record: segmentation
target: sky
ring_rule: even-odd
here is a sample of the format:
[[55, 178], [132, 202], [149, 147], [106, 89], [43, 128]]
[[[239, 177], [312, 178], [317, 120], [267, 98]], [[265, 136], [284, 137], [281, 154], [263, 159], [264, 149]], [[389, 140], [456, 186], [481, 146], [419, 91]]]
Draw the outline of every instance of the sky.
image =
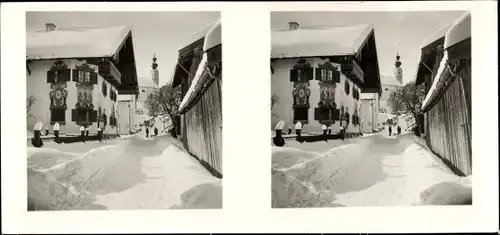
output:
[[465, 13], [464, 11], [420, 11], [368, 12], [364, 12], [273, 12], [271, 15], [271, 28], [284, 28], [288, 27], [288, 22], [297, 22], [302, 26], [322, 26], [343, 25], [372, 24], [374, 28], [378, 56], [379, 66], [382, 82], [387, 79], [393, 79], [395, 66], [394, 65], [396, 55], [398, 50], [401, 58], [403, 73], [403, 84], [415, 79], [416, 71], [420, 56], [421, 44], [432, 34], [447, 25], [452, 23]]
[[134, 46], [134, 50], [139, 81], [139, 85], [147, 85], [152, 84], [150, 73], [153, 55], [156, 54], [160, 78], [160, 85], [164, 84], [170, 81], [177, 58], [180, 47], [189, 44], [193, 38], [194, 33], [208, 26], [220, 17], [220, 12], [28, 12], [26, 18], [26, 24], [27, 30], [44, 29], [46, 23], [53, 23], [58, 27], [64, 28], [73, 27], [104, 27], [111, 26], [126, 25], [131, 27]]

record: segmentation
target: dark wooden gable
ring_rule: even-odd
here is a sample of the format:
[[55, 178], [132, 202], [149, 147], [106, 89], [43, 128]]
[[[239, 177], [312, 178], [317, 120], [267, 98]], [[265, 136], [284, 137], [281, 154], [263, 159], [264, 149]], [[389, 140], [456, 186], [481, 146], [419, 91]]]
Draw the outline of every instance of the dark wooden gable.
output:
[[172, 86], [176, 87], [182, 84], [186, 85], [190, 83], [182, 80], [190, 80], [189, 71], [193, 64], [193, 59], [195, 55], [195, 48], [203, 48], [204, 41], [204, 37], [199, 39], [185, 47], [179, 50], [178, 57], [178, 63], [175, 68], [173, 82]]
[[135, 59], [133, 43], [132, 35], [133, 34], [129, 33], [121, 47], [121, 48], [113, 60], [113, 62], [120, 72], [122, 76], [121, 77], [121, 84], [117, 88], [119, 94], [138, 94], [138, 86], [137, 73]]

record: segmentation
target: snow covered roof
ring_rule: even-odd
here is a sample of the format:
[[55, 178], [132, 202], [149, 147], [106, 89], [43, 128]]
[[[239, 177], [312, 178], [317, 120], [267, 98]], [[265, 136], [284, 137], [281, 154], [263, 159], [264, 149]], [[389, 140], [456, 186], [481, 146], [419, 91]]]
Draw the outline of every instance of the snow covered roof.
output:
[[212, 26], [206, 34], [206, 36], [204, 41], [203, 50], [204, 52], [212, 48], [221, 44], [222, 42], [221, 35], [221, 23], [219, 18]]
[[139, 86], [142, 87], [152, 87], [157, 88], [158, 86], [150, 79], [152, 78], [141, 78], [139, 79], [138, 80]]
[[376, 99], [376, 95], [379, 95], [376, 93], [361, 93], [360, 95], [360, 99], [363, 100], [367, 100]]
[[402, 84], [393, 76], [381, 75], [381, 82], [382, 86], [386, 85], [393, 86], [402, 86]]
[[322, 27], [304, 27], [294, 30], [273, 30], [271, 34], [271, 58], [284, 58], [303, 57], [322, 56], [349, 55], [357, 53], [370, 34], [374, 29], [372, 25], [342, 25], [344, 26]]
[[73, 58], [100, 57], [111, 57], [118, 52], [121, 46], [127, 37], [131, 32], [130, 28], [126, 26], [114, 26], [116, 27], [96, 28], [60, 28], [53, 31], [46, 32], [45, 30], [41, 31], [28, 31], [26, 35], [26, 59], [50, 59]]
[[448, 30], [452, 25], [453, 24], [449, 24], [436, 31], [432, 34], [422, 41], [420, 48], [422, 49], [436, 41], [445, 36]]
[[437, 72], [434, 78], [433, 83], [426, 96], [423, 102], [422, 103], [422, 110], [425, 112], [429, 106], [431, 102], [437, 95], [440, 90], [444, 84], [446, 80], [445, 72], [447, 72], [446, 65], [447, 59], [448, 61], [448, 55], [447, 51], [445, 51]]
[[190, 87], [189, 88], [179, 106], [178, 113], [182, 113], [187, 106], [195, 97], [195, 91], [199, 90], [204, 84], [205, 82], [208, 78], [209, 77], [207, 71], [206, 72], [207, 58], [206, 53], [204, 53], [201, 61], [199, 65]]
[[193, 33], [190, 37], [190, 39], [187, 44], [184, 44], [179, 47], [179, 50], [181, 50], [186, 47], [195, 42], [205, 37], [209, 31], [217, 25], [219, 26], [219, 30], [220, 28], [220, 19], [218, 19], [205, 26]]
[[[448, 30], [445, 37], [445, 48], [448, 48], [458, 43], [471, 37], [471, 22], [470, 13], [466, 13], [455, 22]], [[449, 57], [448, 50], [444, 50], [444, 55], [441, 61], [437, 72], [434, 78], [433, 83], [426, 96], [422, 104], [422, 110], [425, 111], [430, 107], [430, 105], [441, 89], [442, 89], [448, 78], [447, 73], [449, 73], [447, 64]]]
[[465, 40], [469, 38], [471, 38], [471, 16], [469, 12], [467, 12], [458, 19], [448, 31], [446, 35], [444, 45], [444, 49], [446, 49]]

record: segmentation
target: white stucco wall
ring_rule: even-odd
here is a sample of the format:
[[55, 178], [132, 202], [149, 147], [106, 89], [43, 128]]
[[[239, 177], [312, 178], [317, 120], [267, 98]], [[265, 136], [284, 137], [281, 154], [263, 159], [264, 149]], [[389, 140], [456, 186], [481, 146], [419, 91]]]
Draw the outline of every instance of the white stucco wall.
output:
[[[45, 127], [49, 128], [52, 134], [52, 126], [50, 126], [50, 99], [49, 94], [51, 90], [50, 85], [47, 81], [47, 72], [56, 60], [44, 60], [40, 61], [34, 61], [29, 64], [31, 75], [27, 75], [27, 97], [34, 96], [36, 100], [30, 111], [32, 118], [27, 119], [27, 129], [31, 131], [35, 123], [39, 121], [43, 122]], [[106, 134], [116, 134], [118, 129], [109, 125], [109, 118], [114, 104], [116, 113], [118, 115], [116, 103], [110, 99], [110, 91], [118, 93], [115, 87], [112, 86], [98, 74], [98, 80], [96, 85], [94, 85], [92, 102], [96, 111], [100, 106], [108, 117], [108, 124], [103, 132]], [[77, 93], [76, 82], [68, 81], [66, 89], [68, 93], [66, 100], [67, 108], [65, 114], [66, 124], [60, 126], [60, 134], [79, 134], [79, 127], [76, 123], [72, 121], [72, 110], [77, 102]], [[62, 60], [71, 70], [71, 78], [74, 68], [86, 62], [73, 59], [68, 60]], [[97, 133], [97, 123], [94, 122], [90, 127], [90, 133]], [[104, 81], [108, 90], [106, 98], [102, 93], [102, 85]], [[94, 65], [89, 65], [97, 74], [98, 68]]]
[[135, 109], [134, 100], [130, 100], [128, 101], [119, 101], [118, 104], [119, 120], [118, 127], [119, 125], [118, 130], [120, 134], [129, 134], [131, 130], [132, 131], [135, 130], [135, 115], [136, 117]]
[[388, 111], [392, 111], [392, 103], [391, 105], [388, 101], [390, 97], [390, 95], [400, 88], [399, 86], [390, 85], [386, 85], [382, 84], [382, 93], [380, 99], [380, 108], [385, 109]]
[[[282, 119], [285, 123], [284, 133], [287, 133], [289, 125], [294, 132], [293, 115], [293, 97], [292, 93], [294, 88], [292, 82], [290, 82], [290, 71], [299, 59], [281, 59], [271, 62], [274, 73], [271, 74], [271, 94], [275, 94], [279, 97], [279, 101], [274, 106], [272, 112], [276, 115], [271, 117], [271, 126], [274, 130], [275, 125]], [[356, 89], [361, 93], [358, 86], [348, 79], [341, 73], [340, 83], [336, 83], [335, 94], [335, 100], [338, 110], [343, 105], [348, 108], [351, 117], [354, 112], [355, 103], [357, 103], [358, 114], [362, 120], [361, 104], [361, 100], [357, 101], [353, 98], [352, 89]], [[303, 125], [303, 132], [318, 133], [322, 132], [322, 125], [318, 121], [314, 120], [314, 110], [320, 100], [320, 88], [318, 80], [311, 80], [309, 89], [312, 91], [309, 98], [310, 108], [308, 112], [308, 118], [309, 124]], [[317, 58], [307, 58], [306, 60], [313, 68], [327, 61]], [[352, 118], [348, 127], [347, 132], [361, 132], [361, 125], [352, 125]], [[340, 132], [340, 121], [336, 121], [331, 127], [333, 133]], [[349, 82], [351, 91], [346, 96], [344, 85], [345, 82]], [[335, 63], [331, 63], [335, 66], [340, 69], [340, 65]]]

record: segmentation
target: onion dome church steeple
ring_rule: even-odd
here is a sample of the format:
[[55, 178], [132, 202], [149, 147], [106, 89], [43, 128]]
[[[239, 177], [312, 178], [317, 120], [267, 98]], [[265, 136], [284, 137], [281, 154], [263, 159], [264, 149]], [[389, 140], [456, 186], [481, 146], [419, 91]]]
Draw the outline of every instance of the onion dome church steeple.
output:
[[397, 53], [395, 64], [395, 76], [397, 81], [401, 84], [402, 84], [402, 70], [401, 66], [402, 64], [400, 60], [399, 50]]
[[151, 73], [152, 79], [155, 85], [158, 86], [159, 84], [159, 75], [158, 64], [156, 63], [157, 59], [154, 53], [152, 61], [153, 60]]

